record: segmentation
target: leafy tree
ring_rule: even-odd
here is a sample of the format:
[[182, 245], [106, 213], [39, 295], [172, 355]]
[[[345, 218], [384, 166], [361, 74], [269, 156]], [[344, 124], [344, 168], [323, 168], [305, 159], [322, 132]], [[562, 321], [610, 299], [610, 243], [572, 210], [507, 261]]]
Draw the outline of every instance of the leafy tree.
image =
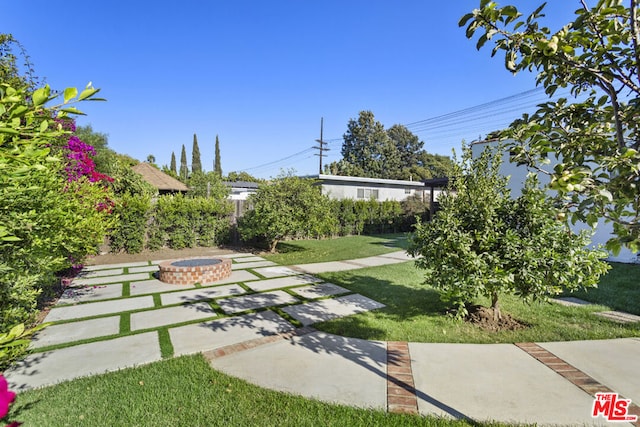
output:
[[[27, 84], [14, 87], [0, 81], [0, 207], [0, 330], [4, 330], [13, 324], [33, 320], [38, 296], [55, 285], [55, 273], [79, 263], [101, 243], [107, 230], [111, 225], [109, 204], [111, 195], [102, 182], [92, 180], [99, 177], [86, 157], [91, 148], [79, 142], [63, 124], [67, 123], [70, 115], [79, 113], [74, 104], [80, 101], [97, 99], [98, 90], [88, 86], [80, 92], [73, 87], [54, 95], [48, 85], [32, 91]], [[70, 141], [66, 152], [58, 147], [63, 139]], [[71, 157], [71, 148], [78, 149]]]
[[[25, 87], [33, 91], [38, 85], [37, 79], [34, 75], [34, 69], [26, 50], [19, 41], [14, 38], [12, 34], [4, 34], [0, 33], [0, 82], [4, 83], [16, 89]], [[20, 73], [18, 62], [18, 57], [22, 58], [26, 71], [24, 75]]]
[[202, 172], [202, 167], [199, 146], [198, 147], [197, 137], [195, 133], [194, 134], [193, 140], [192, 155], [192, 173], [201, 172]]
[[539, 24], [544, 4], [525, 17], [513, 6], [499, 7], [496, 3], [482, 0], [479, 8], [461, 18], [460, 26], [466, 26], [466, 36], [472, 39], [478, 32], [477, 46], [478, 50], [490, 40], [493, 45], [492, 55], [504, 53], [506, 67], [510, 72], [537, 71], [537, 84], [542, 85], [550, 97], [560, 88], [570, 88], [574, 99], [561, 98], [544, 103], [533, 115], [524, 115], [498, 134], [501, 138], [511, 138], [516, 141], [510, 149], [515, 153], [515, 160], [539, 169], [551, 152], [559, 159], [552, 171], [544, 171], [551, 176], [550, 187], [558, 192], [574, 220], [582, 220], [593, 226], [601, 216], [612, 222], [617, 236], [607, 243], [607, 247], [617, 252], [623, 244], [636, 251], [640, 248], [640, 194], [637, 190], [640, 176], [640, 101], [640, 74], [639, 69], [640, 47], [639, 4], [634, 0], [627, 7], [619, 0], [600, 0], [590, 9], [583, 0], [574, 20], [555, 32]]
[[221, 177], [214, 172], [208, 172], [206, 173], [200, 172], [198, 173], [193, 173], [189, 178], [187, 183], [190, 189], [187, 193], [187, 197], [205, 197], [214, 198], [218, 200], [225, 200], [229, 194], [230, 190], [222, 181]]
[[299, 236], [317, 236], [330, 235], [337, 231], [338, 227], [337, 219], [333, 216], [329, 199], [321, 194], [320, 187], [316, 185], [314, 180], [300, 178], [289, 174], [280, 176], [271, 182], [261, 185], [256, 193], [250, 195], [249, 202], [254, 208], [240, 218], [238, 224], [238, 229], [243, 239], [248, 240], [256, 238], [264, 240], [271, 252], [275, 252], [278, 242], [284, 239]]
[[189, 174], [188, 170], [187, 159], [186, 150], [184, 144], [182, 146], [180, 165], [180, 169], [179, 176], [182, 181], [186, 183]]
[[376, 121], [371, 111], [361, 111], [357, 120], [351, 119], [348, 124], [347, 132], [343, 136], [344, 140], [341, 153], [350, 173], [356, 176], [379, 178], [384, 178], [396, 176], [400, 173], [401, 165], [401, 159], [397, 149], [380, 122]]
[[214, 172], [220, 176], [221, 178], [222, 174], [221, 159], [220, 152], [220, 148], [218, 135], [216, 135], [215, 148], [214, 168]]
[[467, 314], [466, 306], [480, 296], [488, 298], [496, 318], [500, 318], [499, 299], [500, 294], [515, 294], [526, 301], [544, 300], [565, 290], [596, 286], [599, 278], [609, 267], [602, 260], [607, 253], [588, 249], [589, 236], [584, 230], [580, 235], [573, 234], [566, 223], [557, 219], [558, 215], [544, 191], [538, 187], [536, 175], [530, 174], [521, 196], [516, 199], [510, 197], [506, 178], [499, 174], [501, 158], [500, 152], [492, 154], [487, 149], [480, 157], [471, 158], [470, 148], [465, 148], [462, 163], [457, 166], [453, 177], [455, 191], [448, 190], [440, 199], [440, 209], [430, 223], [418, 223], [408, 251], [418, 258], [415, 265], [426, 270], [427, 283], [439, 290], [443, 299], [453, 304], [459, 317]]
[[435, 177], [446, 176], [452, 168], [453, 163], [449, 157], [431, 154], [427, 153], [423, 148], [424, 143], [403, 125], [394, 125], [386, 131], [382, 124], [374, 120], [373, 112], [362, 111], [357, 121], [351, 120], [348, 125], [348, 130], [344, 137], [344, 142], [342, 151], [343, 159], [325, 166], [324, 172], [335, 175], [360, 176], [389, 179], [408, 179], [412, 178], [417, 180]]
[[171, 173], [172, 172], [174, 177], [177, 176], [176, 159], [175, 154], [173, 151], [171, 154], [170, 169]]
[[155, 164], [156, 159], [154, 155], [153, 154], [149, 154], [147, 157], [146, 162], [150, 164]]
[[243, 172], [239, 172], [231, 171], [224, 180], [231, 182], [237, 182], [241, 181], [246, 182], [254, 182], [258, 183], [263, 181], [262, 179], [254, 177], [246, 172], [242, 171]]
[[387, 130], [387, 134], [394, 145], [399, 155], [401, 167], [394, 179], [404, 179], [409, 177], [408, 168], [412, 165], [417, 165], [419, 162], [419, 157], [420, 153], [424, 152], [423, 147], [424, 143], [414, 134], [408, 130], [405, 126], [396, 124]]

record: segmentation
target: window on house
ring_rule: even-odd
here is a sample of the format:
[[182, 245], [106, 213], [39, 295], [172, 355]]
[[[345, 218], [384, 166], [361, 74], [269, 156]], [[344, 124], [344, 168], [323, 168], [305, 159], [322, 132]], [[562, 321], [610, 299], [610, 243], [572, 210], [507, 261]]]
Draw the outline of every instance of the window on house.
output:
[[369, 199], [374, 198], [372, 199], [378, 200], [379, 198], [379, 190], [375, 189], [370, 189], [358, 188], [357, 191], [357, 198], [360, 199]]
[[410, 189], [404, 189], [404, 193], [407, 194], [411, 194], [412, 192], [412, 190]]

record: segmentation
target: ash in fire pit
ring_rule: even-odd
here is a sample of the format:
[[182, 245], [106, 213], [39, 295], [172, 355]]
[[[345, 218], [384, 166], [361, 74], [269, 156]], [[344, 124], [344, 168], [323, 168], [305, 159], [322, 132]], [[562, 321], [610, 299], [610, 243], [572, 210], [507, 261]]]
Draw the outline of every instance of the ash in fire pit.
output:
[[192, 258], [166, 261], [159, 263], [159, 279], [166, 283], [181, 285], [191, 285], [196, 283], [205, 284], [214, 282], [229, 277], [232, 271], [230, 259], [204, 258]]
[[194, 267], [212, 265], [218, 264], [222, 261], [219, 259], [187, 259], [185, 260], [175, 261], [171, 263], [172, 266], [183, 267]]

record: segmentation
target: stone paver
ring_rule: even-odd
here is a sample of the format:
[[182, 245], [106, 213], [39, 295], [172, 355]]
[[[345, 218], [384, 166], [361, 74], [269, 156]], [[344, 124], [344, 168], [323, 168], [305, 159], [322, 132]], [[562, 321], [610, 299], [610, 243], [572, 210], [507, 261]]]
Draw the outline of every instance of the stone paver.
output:
[[333, 272], [346, 271], [361, 268], [364, 266], [350, 262], [342, 261], [331, 261], [329, 262], [325, 262], [305, 264], [291, 266], [291, 268], [304, 273], [315, 274], [325, 272]]
[[246, 257], [239, 257], [233, 258], [234, 262], [240, 263], [255, 262], [262, 261], [266, 261], [266, 259], [261, 257], [255, 256], [248, 256]]
[[132, 331], [152, 328], [185, 322], [208, 318], [216, 316], [215, 311], [206, 303], [202, 302], [166, 308], [140, 312], [132, 313], [130, 321]]
[[251, 257], [255, 256], [251, 253], [231, 253], [229, 254], [224, 254], [216, 255], [216, 257], [221, 258], [230, 258], [234, 260], [241, 258], [250, 257]]
[[274, 266], [272, 267], [254, 268], [254, 271], [267, 278], [273, 278], [278, 277], [299, 275], [300, 273], [288, 267], [282, 266]]
[[140, 262], [119, 263], [117, 264], [107, 264], [88, 266], [83, 267], [83, 271], [92, 271], [108, 269], [131, 267], [146, 266], [150, 264], [144, 260]]
[[263, 280], [247, 283], [245, 284], [254, 291], [259, 292], [275, 289], [321, 282], [321, 280], [309, 275], [300, 275], [293, 277], [287, 277]]
[[58, 304], [71, 304], [109, 299], [114, 298], [118, 298], [122, 296], [122, 286], [121, 282], [116, 284], [87, 286], [68, 288], [61, 296], [57, 303]]
[[578, 298], [572, 297], [558, 297], [560, 298], [555, 298], [551, 300], [561, 305], [569, 307], [577, 307], [581, 306], [590, 305], [591, 303]]
[[266, 261], [261, 261], [242, 263], [237, 263], [232, 264], [232, 270], [252, 269], [260, 267], [265, 267], [278, 265], [276, 263], [269, 261], [264, 260]]
[[269, 307], [273, 307], [285, 304], [298, 302], [299, 300], [284, 291], [274, 291], [272, 292], [268, 292], [243, 296], [219, 300], [218, 303], [221, 309], [228, 314], [238, 313], [243, 311]]
[[31, 343], [30, 348], [38, 348], [89, 339], [118, 334], [120, 330], [120, 316], [112, 316], [108, 317], [55, 325], [50, 325], [37, 333]]
[[46, 317], [44, 322], [50, 322], [62, 320], [67, 320], [86, 317], [130, 311], [147, 308], [152, 308], [154, 304], [152, 296], [146, 296], [144, 297], [126, 298], [117, 300], [97, 302], [75, 305], [71, 306], [57, 307], [52, 308]]
[[195, 284], [187, 285], [179, 285], [166, 283], [161, 281], [157, 279], [151, 279], [147, 280], [130, 283], [130, 295], [139, 295], [163, 292], [167, 292], [196, 288]]
[[593, 398], [579, 389], [515, 346], [508, 344], [489, 344], [485, 345], [455, 344], [409, 343], [419, 412], [424, 415], [430, 414], [447, 417], [467, 417], [477, 420], [495, 420], [508, 423], [520, 422], [559, 425], [594, 425], [594, 420], [590, 417]]
[[594, 313], [597, 315], [619, 323], [633, 323], [640, 322], [640, 316], [635, 315], [627, 313], [616, 311], [603, 311], [605, 312], [600, 312]]
[[248, 271], [242, 270], [237, 271], [232, 271], [232, 273], [229, 277], [210, 283], [203, 283], [202, 286], [214, 286], [231, 283], [245, 282], [250, 281], [259, 280], [259, 277], [255, 275]]
[[286, 341], [281, 341], [211, 360], [212, 367], [255, 384], [268, 388], [302, 395], [306, 397], [355, 406], [382, 409], [386, 408], [386, 345], [382, 342], [346, 338], [321, 332], [317, 332], [290, 339]]
[[264, 310], [264, 312], [232, 317], [213, 321], [168, 329], [174, 351], [175, 356], [211, 350], [266, 336], [292, 331], [296, 328], [274, 312]]
[[244, 288], [236, 284], [227, 285], [195, 289], [190, 291], [166, 293], [161, 295], [161, 301], [163, 305], [168, 305], [181, 303], [198, 301], [217, 298], [243, 294], [247, 292]]
[[126, 274], [110, 276], [103, 277], [89, 278], [84, 278], [80, 277], [73, 280], [71, 286], [76, 286], [99, 285], [120, 282], [126, 282], [143, 280], [149, 278], [149, 273], [136, 273], [134, 274]]
[[379, 255], [379, 257], [384, 258], [390, 258], [401, 261], [410, 261], [415, 259], [414, 257], [410, 255], [405, 251], [395, 251], [397, 252], [393, 252], [385, 254]]
[[398, 264], [398, 259], [388, 256], [375, 256], [371, 257], [361, 258], [350, 261], [351, 263], [359, 265], [361, 267], [369, 267], [385, 265], [394, 264]]
[[124, 273], [124, 268], [117, 268], [113, 269], [99, 270], [87, 271], [83, 270], [78, 274], [77, 278], [84, 278], [88, 279], [91, 278], [108, 276], [115, 275], [120, 275]]
[[385, 305], [358, 294], [357, 294], [303, 304], [285, 307], [281, 309], [306, 326], [316, 323], [363, 312], [371, 310], [385, 307]]
[[349, 290], [331, 283], [319, 283], [321, 284], [310, 285], [296, 288], [292, 288], [291, 291], [299, 295], [304, 298], [310, 299], [314, 299], [323, 297], [335, 295], [352, 292]]
[[152, 265], [150, 266], [132, 267], [128, 268], [128, 272], [131, 273], [155, 272], [159, 271], [159, 270], [158, 266]]
[[617, 339], [615, 340], [577, 341], [569, 342], [557, 342], [539, 343], [537, 344], [593, 378], [599, 382], [621, 394], [635, 403], [640, 403], [640, 383], [638, 376], [640, 369], [640, 339]]
[[4, 374], [10, 385], [10, 390], [19, 391], [57, 383], [63, 381], [120, 369], [161, 360], [159, 340], [157, 331], [123, 337], [30, 355], [7, 370]]

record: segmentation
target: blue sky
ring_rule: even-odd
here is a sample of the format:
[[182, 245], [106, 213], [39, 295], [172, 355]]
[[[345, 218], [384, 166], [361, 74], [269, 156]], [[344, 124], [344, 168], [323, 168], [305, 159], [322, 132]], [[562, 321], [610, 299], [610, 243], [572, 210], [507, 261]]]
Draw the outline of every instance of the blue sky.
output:
[[[533, 75], [512, 75], [504, 69], [502, 57], [491, 58], [489, 46], [479, 52], [457, 24], [461, 16], [478, 6], [479, 1], [432, 2], [423, 0], [391, 1], [372, 0], [200, 1], [75, 1], [59, 2], [32, 0], [4, 3], [2, 32], [12, 33], [26, 48], [39, 75], [56, 90], [71, 86], [83, 87], [91, 80], [108, 102], [80, 105], [88, 115], [77, 121], [109, 135], [109, 147], [143, 161], [151, 153], [160, 165], [169, 163], [172, 150], [179, 160], [182, 143], [186, 146], [190, 163], [193, 134], [197, 134], [204, 169], [212, 170], [215, 136], [219, 135], [223, 173], [241, 169], [260, 177], [276, 176], [281, 168], [293, 168], [300, 174], [318, 173], [318, 158], [310, 148], [320, 136], [320, 117], [324, 117], [324, 140], [331, 140], [328, 161], [339, 160], [342, 136], [350, 118], [356, 118], [360, 110], [371, 110], [383, 125], [422, 123], [409, 126], [424, 142], [426, 151], [449, 155], [464, 139], [468, 141], [505, 124], [544, 98], [538, 91], [474, 109], [468, 109], [536, 88]], [[548, 24], [554, 31], [573, 19], [578, 0], [551, 0], [547, 8]], [[519, 0], [510, 2], [529, 13], [538, 3]]]

